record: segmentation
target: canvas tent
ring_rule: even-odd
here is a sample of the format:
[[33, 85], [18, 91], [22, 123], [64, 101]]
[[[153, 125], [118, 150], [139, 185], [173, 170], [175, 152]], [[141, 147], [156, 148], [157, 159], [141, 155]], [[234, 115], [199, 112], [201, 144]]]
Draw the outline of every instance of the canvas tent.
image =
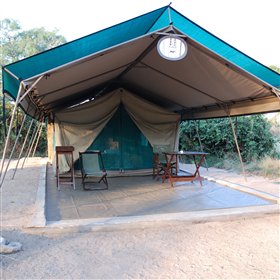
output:
[[[178, 131], [180, 119], [180, 115], [167, 111], [144, 100], [134, 95], [123, 89], [119, 89], [112, 92], [101, 97], [95, 101], [85, 103], [80, 106], [77, 106], [60, 111], [56, 115], [55, 124], [55, 137], [56, 141], [55, 145], [70, 145], [75, 147], [74, 156], [74, 161], [79, 158], [78, 152], [87, 150], [114, 115], [122, 103], [130, 117], [152, 146], [159, 145], [166, 145], [173, 149], [178, 146]], [[60, 162], [61, 170], [67, 171], [68, 167], [67, 162]], [[129, 139], [133, 138], [134, 134], [130, 132]], [[111, 134], [109, 139], [115, 137], [119, 136]], [[116, 150], [120, 150], [118, 140]], [[106, 165], [108, 170], [110, 162]], [[114, 149], [108, 149], [109, 152]], [[117, 156], [121, 156], [119, 152]], [[127, 144], [131, 147], [133, 145]], [[119, 134], [115, 132], [114, 134]]]
[[[3, 92], [8, 94], [16, 100], [16, 106], [20, 105], [27, 114], [39, 120], [46, 117], [57, 125], [62, 112], [85, 102], [98, 103], [122, 89], [145, 104], [153, 104], [160, 108], [168, 114], [179, 116], [181, 120], [198, 119], [280, 111], [279, 95], [280, 83], [280, 75], [231, 46], [188, 19], [170, 6], [166, 6], [135, 18], [39, 54], [8, 65], [3, 68]], [[186, 41], [188, 48], [188, 53], [184, 59], [177, 61], [168, 61], [159, 56], [157, 49], [157, 42], [164, 36], [171, 33], [176, 34]], [[67, 143], [66, 139], [59, 138], [57, 134], [57, 143]], [[143, 127], [137, 123], [138, 128], [143, 132]], [[107, 108], [109, 102], [101, 108]], [[75, 118], [79, 119], [79, 113]]]

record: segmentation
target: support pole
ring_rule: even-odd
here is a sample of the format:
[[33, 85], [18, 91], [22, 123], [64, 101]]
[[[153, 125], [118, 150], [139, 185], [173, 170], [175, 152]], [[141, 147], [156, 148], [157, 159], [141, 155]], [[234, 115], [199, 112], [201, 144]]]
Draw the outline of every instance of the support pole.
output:
[[8, 146], [11, 134], [12, 128], [13, 123], [16, 111], [19, 103], [21, 91], [22, 91], [22, 84], [21, 82], [19, 88], [18, 92], [17, 97], [13, 110], [12, 114], [8, 131], [5, 143], [2, 158], [1, 165], [0, 176], [0, 180], [1, 178], [3, 169], [5, 160], [6, 153]]
[[10, 138], [11, 134], [12, 126], [14, 119], [15, 113], [19, 104], [25, 97], [37, 84], [44, 76], [45, 75], [42, 75], [34, 82], [26, 92], [25, 91], [21, 97], [21, 93], [23, 88], [23, 82], [20, 82], [20, 86], [19, 87], [17, 96], [11, 119], [8, 132], [6, 139], [2, 157], [0, 173], [0, 180], [1, 178], [1, 177], [4, 165], [6, 153]]
[[26, 152], [26, 154], [24, 160], [22, 164], [21, 169], [23, 169], [26, 160], [29, 156], [34, 144], [37, 137], [38, 132], [39, 132], [40, 127], [40, 123], [37, 127], [37, 128], [35, 127], [33, 132], [32, 137], [30, 140], [28, 148]]
[[[197, 119], [196, 121], [196, 130], [199, 142], [201, 152], [203, 152], [203, 147], [200, 136], [199, 132], [199, 128], [198, 125], [199, 121]], [[204, 157], [204, 159], [206, 166], [208, 172], [208, 165], [206, 159], [206, 157]]]
[[39, 77], [30, 87], [26, 92], [25, 91], [22, 97], [21, 96], [19, 102], [21, 102], [25, 97], [37, 84], [44, 76], [45, 75], [43, 75]]
[[245, 181], [247, 181], [246, 173], [245, 170], [241, 154], [237, 138], [233, 122], [232, 121], [230, 114], [228, 114], [228, 118], [229, 118], [233, 134], [236, 146], [238, 152], [239, 158], [241, 165], [242, 171]]
[[34, 157], [37, 147], [41, 134], [43, 126], [44, 123], [41, 123], [41, 125], [38, 137], [35, 145], [33, 150], [32, 157]]
[[18, 133], [12, 150], [10, 154], [10, 156], [3, 175], [2, 176], [2, 180], [0, 184], [0, 188], [2, 187], [6, 174], [12, 158], [14, 152], [17, 144], [18, 142], [18, 140], [21, 134], [22, 129], [24, 125], [26, 118], [26, 114], [25, 114], [22, 122]]
[[33, 126], [34, 119], [32, 119], [29, 126], [27, 133], [22, 146], [21, 149], [17, 162], [14, 172], [12, 176], [12, 179], [14, 179], [18, 166], [20, 159], [26, 144], [27, 140], [28, 137], [31, 130], [32, 124]]
[[3, 92], [2, 100], [3, 116], [4, 133], [4, 140], [7, 134], [7, 130], [6, 117], [6, 98], [4, 93]]

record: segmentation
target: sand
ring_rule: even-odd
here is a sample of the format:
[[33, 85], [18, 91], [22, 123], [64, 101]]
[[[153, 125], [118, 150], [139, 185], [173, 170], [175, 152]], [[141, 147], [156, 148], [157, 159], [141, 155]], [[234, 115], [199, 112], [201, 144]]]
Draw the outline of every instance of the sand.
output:
[[37, 159], [28, 163], [27, 173], [19, 172], [16, 181], [6, 183], [1, 192], [1, 235], [11, 241], [23, 243], [23, 250], [18, 253], [9, 255], [1, 255], [0, 279], [149, 279], [153, 278], [160, 279], [279, 279], [279, 215], [267, 215], [260, 218], [247, 218], [229, 221], [219, 221], [204, 223], [186, 223], [182, 221], [135, 227], [131, 228], [123, 226], [95, 231], [71, 232], [63, 230], [49, 231], [24, 228], [34, 211], [34, 202], [36, 198], [39, 174], [44, 161]]
[[185, 224], [181, 222], [170, 225], [135, 229], [122, 229], [109, 231], [89, 232], [45, 234], [28, 231], [4, 231], [3, 234], [16, 241], [23, 243], [23, 251], [14, 255], [1, 255], [1, 267], [2, 279], [136, 279], [149, 279], [153, 278], [160, 279], [279, 279], [279, 216], [271, 215], [267, 217], [223, 222], [212, 222], [201, 224]]

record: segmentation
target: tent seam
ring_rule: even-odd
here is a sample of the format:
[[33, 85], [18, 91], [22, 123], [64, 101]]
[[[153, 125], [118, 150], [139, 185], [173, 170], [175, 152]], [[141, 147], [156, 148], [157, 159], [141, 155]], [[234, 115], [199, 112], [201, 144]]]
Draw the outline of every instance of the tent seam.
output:
[[[167, 9], [171, 6], [169, 5], [167, 6], [165, 6], [165, 8], [162, 12], [152, 24], [145, 33], [145, 34], [149, 33], [149, 32], [159, 19], [164, 13], [166, 10]], [[162, 8], [164, 8], [163, 6]]]

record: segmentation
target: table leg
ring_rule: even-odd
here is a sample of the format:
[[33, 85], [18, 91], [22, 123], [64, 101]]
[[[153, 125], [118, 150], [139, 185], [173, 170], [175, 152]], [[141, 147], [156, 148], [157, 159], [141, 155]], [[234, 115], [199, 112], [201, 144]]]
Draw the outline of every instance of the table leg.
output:
[[196, 170], [194, 174], [194, 176], [199, 175], [197, 176], [200, 182], [201, 187], [202, 186], [202, 182], [201, 177], [199, 171], [199, 169], [205, 157], [205, 155], [202, 155], [198, 164], [197, 163], [195, 157], [195, 155], [193, 155], [195, 166], [196, 164]]

